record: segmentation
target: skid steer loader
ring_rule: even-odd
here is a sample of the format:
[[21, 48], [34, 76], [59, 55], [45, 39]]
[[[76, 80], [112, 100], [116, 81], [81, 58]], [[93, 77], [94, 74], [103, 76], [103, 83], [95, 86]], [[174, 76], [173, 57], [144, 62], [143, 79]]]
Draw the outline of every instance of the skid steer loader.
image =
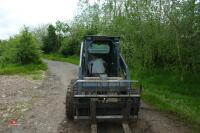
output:
[[67, 118], [71, 120], [76, 119], [89, 119], [94, 125], [97, 121], [114, 120], [128, 121], [133, 118], [138, 116], [138, 113], [140, 105], [140, 100], [141, 86], [137, 85], [138, 81], [130, 79], [130, 75], [127, 64], [126, 64], [124, 59], [120, 53], [119, 42], [120, 44], [120, 37], [96, 36], [86, 36], [84, 41], [81, 45], [80, 56], [79, 72], [78, 79], [72, 80], [67, 90], [66, 103], [66, 114]]

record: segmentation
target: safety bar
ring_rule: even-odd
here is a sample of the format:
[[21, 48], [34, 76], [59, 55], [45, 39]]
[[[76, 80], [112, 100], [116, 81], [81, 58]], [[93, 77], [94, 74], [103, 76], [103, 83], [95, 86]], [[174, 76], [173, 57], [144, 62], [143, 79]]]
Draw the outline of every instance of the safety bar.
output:
[[128, 94], [126, 95], [76, 95], [73, 97], [78, 98], [139, 98], [140, 96], [140, 94], [129, 94], [131, 95]]
[[136, 80], [107, 80], [101, 79], [103, 80], [77, 80], [74, 84], [74, 85], [78, 83], [137, 83], [140, 81]]

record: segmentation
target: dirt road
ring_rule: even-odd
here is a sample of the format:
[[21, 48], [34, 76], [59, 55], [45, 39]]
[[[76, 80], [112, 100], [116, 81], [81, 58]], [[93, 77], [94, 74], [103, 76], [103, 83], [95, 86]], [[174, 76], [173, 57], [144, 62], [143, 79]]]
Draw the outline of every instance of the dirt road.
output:
[[[31, 91], [27, 97], [32, 100], [29, 100], [30, 109], [23, 114], [25, 115], [17, 120], [17, 125], [11, 125], [7, 123], [2, 123], [0, 127], [0, 132], [5, 133], [90, 133], [90, 123], [86, 121], [81, 121], [77, 122], [67, 121], [65, 119], [65, 102], [66, 88], [69, 83], [71, 79], [76, 77], [78, 72], [78, 67], [72, 64], [54, 61], [47, 61], [49, 68], [49, 72], [47, 72], [47, 76], [45, 80], [38, 87], [34, 87], [34, 89], [29, 89]], [[161, 113], [153, 109], [149, 105], [142, 104], [142, 107], [140, 111], [140, 115], [139, 119], [137, 123], [133, 122], [130, 123], [132, 131], [135, 133], [193, 133], [184, 123], [179, 121], [174, 117], [168, 114]], [[98, 131], [101, 133], [123, 133], [122, 126], [118, 123], [98, 123]]]

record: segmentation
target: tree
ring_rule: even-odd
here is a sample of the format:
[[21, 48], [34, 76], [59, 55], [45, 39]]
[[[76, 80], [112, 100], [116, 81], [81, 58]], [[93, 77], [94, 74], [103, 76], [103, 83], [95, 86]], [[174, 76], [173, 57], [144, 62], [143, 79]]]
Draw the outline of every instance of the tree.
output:
[[64, 22], [58, 20], [56, 23], [56, 27], [55, 25], [57, 36], [58, 34], [59, 38], [63, 38], [67, 36], [70, 32], [70, 28], [68, 24]]
[[[79, 30], [75, 33], [86, 31], [81, 35], [90, 34], [96, 34], [100, 33], [106, 35], [116, 35], [121, 37], [121, 42], [122, 52], [130, 66], [136, 68], [154, 70], [159, 70], [172, 71], [178, 74], [181, 74], [180, 79], [184, 80], [188, 73], [195, 75], [200, 71], [199, 62], [200, 53], [199, 50], [199, 37], [200, 21], [199, 22], [200, 14], [200, 1], [194, 0], [154, 0], [149, 1], [143, 0], [108, 0], [98, 1], [93, 4], [86, 0], [80, 0], [80, 6], [78, 15], [75, 18], [74, 23], [76, 23], [73, 28]], [[79, 27], [82, 26], [84, 30]]]
[[43, 49], [45, 53], [56, 52], [59, 48], [59, 46], [57, 38], [56, 31], [55, 27], [51, 24], [50, 24], [47, 30], [48, 32], [47, 36], [45, 38], [44, 36], [43, 43]]
[[46, 37], [48, 33], [47, 29], [49, 25], [50, 24], [45, 24], [41, 25], [37, 25], [39, 26], [33, 28], [31, 31], [34, 36], [38, 41], [41, 45], [43, 45], [43, 41], [45, 37]]

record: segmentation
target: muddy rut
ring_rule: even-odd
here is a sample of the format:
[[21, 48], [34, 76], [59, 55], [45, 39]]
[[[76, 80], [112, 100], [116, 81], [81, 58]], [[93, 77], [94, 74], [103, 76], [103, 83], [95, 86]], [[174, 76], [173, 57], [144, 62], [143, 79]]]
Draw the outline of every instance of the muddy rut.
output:
[[[20, 126], [7, 126], [4, 130], [0, 130], [0, 132], [17, 133], [90, 133], [90, 125], [89, 121], [69, 121], [65, 119], [65, 98], [67, 85], [69, 84], [70, 80], [76, 77], [78, 73], [78, 66], [67, 63], [55, 61], [50, 61], [46, 60], [44, 61], [48, 63], [49, 69], [47, 73], [47, 78], [43, 82], [41, 86], [35, 89], [33, 93], [36, 94], [32, 98], [32, 106], [30, 111], [26, 112], [25, 116], [19, 123]], [[169, 114], [162, 113], [153, 109], [153, 108], [146, 104], [142, 103], [142, 107], [140, 111], [139, 119], [136, 123], [135, 121], [130, 122], [130, 127], [134, 133], [193, 133], [187, 125], [173, 117]], [[105, 123], [98, 123], [98, 133], [123, 133], [123, 131], [120, 123], [112, 123], [109, 122]]]

